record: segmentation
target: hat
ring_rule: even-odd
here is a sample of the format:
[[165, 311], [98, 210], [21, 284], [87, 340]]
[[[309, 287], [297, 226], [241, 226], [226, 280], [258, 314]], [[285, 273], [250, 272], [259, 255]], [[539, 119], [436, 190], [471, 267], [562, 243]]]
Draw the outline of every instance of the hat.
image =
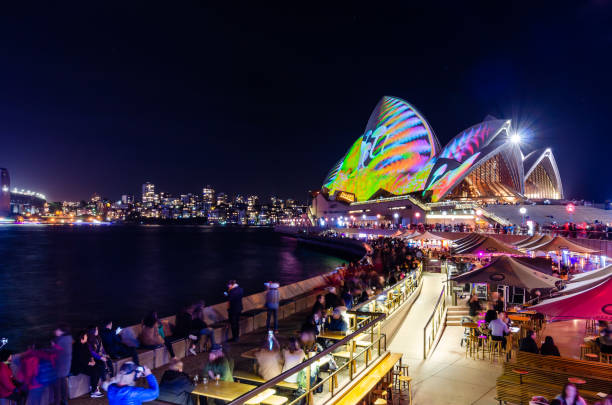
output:
[[137, 367], [137, 365], [133, 362], [130, 361], [123, 364], [120, 369], [120, 373], [125, 375], [130, 374], [136, 371]]
[[210, 352], [211, 351], [218, 351], [222, 350], [222, 346], [218, 344], [214, 344], [212, 345], [211, 346]]

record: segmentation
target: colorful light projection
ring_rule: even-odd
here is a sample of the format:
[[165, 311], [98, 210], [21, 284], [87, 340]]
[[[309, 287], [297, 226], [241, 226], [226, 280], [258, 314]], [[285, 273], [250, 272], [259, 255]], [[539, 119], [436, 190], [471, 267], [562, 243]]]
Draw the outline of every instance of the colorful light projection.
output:
[[503, 121], [494, 121], [490, 122], [484, 122], [467, 129], [450, 141], [445, 147], [439, 155], [439, 158], [453, 159], [459, 162], [461, 162], [467, 157], [471, 156], [483, 147], [487, 142], [492, 134], [494, 135], [499, 127], [498, 125], [490, 125], [493, 123], [503, 123]]
[[425, 119], [409, 104], [401, 99], [387, 96], [382, 99], [372, 113], [365, 134], [358, 138], [341, 161], [331, 171], [325, 181], [324, 187], [332, 194], [338, 191], [353, 193], [359, 201], [367, 200], [379, 190], [383, 189], [395, 195], [401, 195], [424, 189], [426, 181], [433, 166], [432, 159], [436, 153], [437, 140]]
[[458, 167], [445, 173], [442, 171], [446, 169], [446, 165], [441, 166], [436, 172], [435, 174], [438, 179], [433, 181], [427, 188], [427, 190], [433, 190], [431, 201], [436, 202], [440, 200], [456, 183], [462, 176], [466, 174], [473, 164], [478, 158], [482, 152], [477, 152], [466, 160]]

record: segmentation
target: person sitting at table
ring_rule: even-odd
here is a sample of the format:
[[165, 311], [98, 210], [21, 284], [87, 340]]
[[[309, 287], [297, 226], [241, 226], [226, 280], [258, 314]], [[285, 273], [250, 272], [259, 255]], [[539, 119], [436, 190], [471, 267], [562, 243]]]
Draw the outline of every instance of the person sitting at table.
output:
[[317, 295], [316, 300], [312, 308], [311, 313], [312, 314], [319, 312], [324, 311], [326, 307], [325, 304], [325, 296], [323, 295]]
[[504, 311], [504, 302], [499, 292], [493, 292], [491, 297], [493, 305], [493, 309], [499, 313], [500, 312]]
[[551, 336], [547, 336], [546, 335], [545, 340], [540, 349], [540, 354], [544, 355], [555, 356], [560, 356], [560, 353]]
[[528, 352], [536, 354], [540, 353], [537, 344], [535, 340], [536, 339], [536, 335], [535, 331], [531, 330], [529, 330], [525, 338], [521, 339], [519, 347], [519, 350], [524, 352]]
[[488, 304], [488, 309], [485, 315], [485, 323], [489, 324], [492, 321], [498, 318], [498, 314], [496, 310], [494, 309], [494, 305], [491, 301]]
[[168, 370], [163, 373], [159, 387], [159, 400], [180, 405], [192, 405], [193, 403], [191, 392], [194, 390], [195, 386], [192, 382], [189, 375], [183, 372], [183, 363], [175, 357], [170, 362]]
[[469, 310], [469, 315], [476, 321], [478, 314], [481, 309], [481, 305], [477, 295], [476, 293], [472, 294], [468, 302]]
[[[283, 364], [282, 371], [283, 373], [292, 368], [303, 362], [305, 358], [305, 354], [301, 347], [297, 338], [291, 336], [288, 347], [289, 348], [283, 349], [282, 353], [283, 359]], [[285, 379], [286, 382], [297, 383], [298, 373], [295, 374]]]
[[257, 373], [264, 379], [268, 380], [280, 374], [282, 370], [282, 359], [280, 351], [280, 346], [275, 336], [271, 333], [266, 339], [263, 347], [255, 352]]
[[494, 341], [501, 341], [504, 349], [506, 348], [506, 335], [510, 334], [509, 328], [505, 320], [505, 312], [500, 312], [500, 316], [498, 318], [496, 313], [496, 318], [489, 323], [489, 328], [491, 332], [491, 339]]
[[336, 288], [332, 286], [328, 288], [328, 292], [325, 296], [325, 305], [326, 309], [329, 308], [334, 308], [341, 305], [341, 301], [336, 292]]
[[555, 399], [559, 400], [562, 405], [586, 405], [586, 401], [580, 396], [577, 389], [575, 385], [570, 383], [566, 383], [562, 391], [562, 393], [556, 396]]
[[228, 359], [223, 352], [222, 345], [216, 344], [211, 346], [208, 361], [203, 370], [205, 375], [213, 381], [218, 380], [230, 382], [233, 382], [233, 378], [232, 373]]
[[335, 308], [331, 317], [330, 321], [325, 324], [328, 330], [332, 331], [347, 332], [348, 328], [347, 322], [342, 318], [342, 314], [339, 308]]
[[320, 334], [324, 321], [324, 317], [321, 311], [317, 311], [307, 318], [307, 319], [302, 326], [302, 329], [308, 329], [312, 331], [316, 335]]
[[609, 328], [610, 327], [606, 327], [606, 328], [602, 330], [601, 336], [600, 336], [596, 339], [596, 343], [599, 347], [600, 348], [600, 352], [607, 354], [612, 354], [612, 333]]

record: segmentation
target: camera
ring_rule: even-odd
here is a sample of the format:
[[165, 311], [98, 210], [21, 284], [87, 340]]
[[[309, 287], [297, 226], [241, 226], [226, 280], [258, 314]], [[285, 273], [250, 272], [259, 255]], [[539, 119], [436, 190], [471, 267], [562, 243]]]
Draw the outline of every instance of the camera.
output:
[[143, 366], [138, 366], [136, 369], [136, 378], [138, 378], [144, 376], [144, 374], [145, 370]]

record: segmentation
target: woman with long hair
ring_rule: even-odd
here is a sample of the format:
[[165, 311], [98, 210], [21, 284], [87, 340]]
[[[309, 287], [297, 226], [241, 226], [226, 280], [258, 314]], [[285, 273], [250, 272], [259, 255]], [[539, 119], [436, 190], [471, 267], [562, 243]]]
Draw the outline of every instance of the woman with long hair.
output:
[[554, 399], [558, 399], [562, 405], [586, 405], [586, 401], [581, 397], [580, 397], [577, 389], [575, 385], [570, 383], [566, 383], [561, 394], [560, 394]]

